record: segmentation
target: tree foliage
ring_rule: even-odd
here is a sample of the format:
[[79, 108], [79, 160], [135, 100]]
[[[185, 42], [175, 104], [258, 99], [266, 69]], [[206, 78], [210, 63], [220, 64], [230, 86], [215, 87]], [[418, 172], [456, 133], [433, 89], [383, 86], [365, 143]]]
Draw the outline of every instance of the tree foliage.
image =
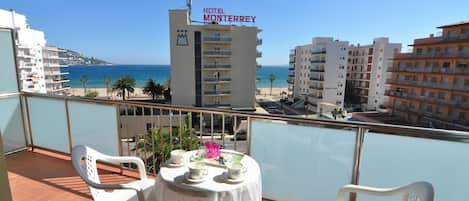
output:
[[132, 93], [134, 92], [136, 83], [134, 78], [127, 76], [120, 78], [114, 82], [112, 90], [114, 91], [118, 91], [118, 95], [122, 97], [122, 100], [125, 100], [126, 94], [126, 90], [128, 93]]

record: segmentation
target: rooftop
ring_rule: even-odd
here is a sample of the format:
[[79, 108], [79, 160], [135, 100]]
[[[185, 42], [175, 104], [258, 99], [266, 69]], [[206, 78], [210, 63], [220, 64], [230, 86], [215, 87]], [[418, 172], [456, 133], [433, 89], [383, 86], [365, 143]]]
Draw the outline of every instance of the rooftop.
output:
[[462, 21], [460, 22], [451, 24], [443, 25], [436, 28], [438, 28], [442, 29], [443, 28], [447, 28], [456, 27], [460, 26], [469, 25], [469, 21]]

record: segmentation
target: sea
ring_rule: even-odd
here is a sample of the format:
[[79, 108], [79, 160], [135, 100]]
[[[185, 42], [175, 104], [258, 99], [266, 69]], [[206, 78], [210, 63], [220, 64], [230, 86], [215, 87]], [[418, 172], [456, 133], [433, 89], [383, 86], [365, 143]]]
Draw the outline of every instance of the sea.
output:
[[[148, 79], [154, 79], [156, 82], [164, 84], [166, 80], [170, 79], [170, 65], [110, 65], [108, 66], [73, 66], [63, 67], [62, 70], [70, 74], [65, 76], [70, 80], [67, 84], [73, 88], [82, 88], [83, 86], [80, 80], [82, 75], [86, 75], [88, 79], [87, 87], [92, 88], [105, 88], [104, 77], [107, 76], [111, 78], [111, 83], [115, 80], [119, 79], [120, 77], [127, 76], [133, 77], [136, 81], [136, 87], [142, 87]], [[283, 88], [288, 86], [287, 82], [288, 76], [288, 65], [282, 66], [264, 66], [259, 70], [257, 71], [256, 76], [261, 79], [257, 83], [257, 88], [270, 88], [270, 83], [269, 78], [271, 74], [275, 74], [276, 80], [272, 83], [273, 87]]]

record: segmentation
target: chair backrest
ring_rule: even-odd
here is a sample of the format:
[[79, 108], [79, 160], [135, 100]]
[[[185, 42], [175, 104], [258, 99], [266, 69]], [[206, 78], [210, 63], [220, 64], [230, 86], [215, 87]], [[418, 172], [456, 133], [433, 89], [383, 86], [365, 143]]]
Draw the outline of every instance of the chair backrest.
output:
[[432, 185], [428, 182], [420, 181], [422, 182], [417, 182], [407, 185], [397, 187], [393, 188], [375, 188], [363, 186], [355, 185], [346, 185], [340, 189], [337, 197], [337, 201], [343, 201], [345, 196], [345, 192], [352, 192], [361, 193], [378, 196], [401, 196], [403, 201], [434, 201], [434, 190]]
[[72, 162], [75, 169], [79, 175], [87, 184], [92, 195], [96, 199], [100, 193], [104, 193], [104, 190], [97, 189], [92, 187], [91, 183], [96, 183], [100, 184], [100, 181], [96, 164], [96, 162], [102, 154], [88, 147], [82, 145], [78, 145], [73, 148], [72, 153]]

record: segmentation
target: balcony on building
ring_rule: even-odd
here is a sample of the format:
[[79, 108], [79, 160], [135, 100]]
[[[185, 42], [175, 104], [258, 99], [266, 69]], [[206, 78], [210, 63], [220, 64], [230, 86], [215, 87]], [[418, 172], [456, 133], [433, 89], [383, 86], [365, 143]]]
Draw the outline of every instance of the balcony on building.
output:
[[310, 70], [312, 72], [325, 72], [325, 71], [324, 67], [321, 67], [317, 66], [315, 67], [311, 67]]
[[206, 96], [227, 96], [231, 95], [231, 91], [229, 90], [212, 90], [208, 91], [205, 91], [204, 94]]
[[56, 68], [63, 67], [58, 63], [46, 62], [42, 63], [44, 64], [44, 67], [51, 68]]
[[311, 75], [310, 78], [311, 81], [324, 81], [324, 77], [322, 76], [317, 76]]
[[323, 90], [324, 88], [322, 84], [312, 84], [308, 87], [311, 89], [316, 90]]
[[204, 66], [204, 70], [230, 70], [231, 68], [231, 64], [229, 63], [223, 63], [215, 62], [213, 63], [205, 63]]
[[204, 56], [211, 57], [231, 57], [232, 53], [232, 51], [230, 50], [207, 50], [203, 52]]
[[231, 82], [231, 78], [227, 77], [205, 77], [204, 79], [204, 83], [209, 84], [216, 84], [225, 83], [229, 83]]
[[293, 80], [290, 76], [287, 80], [287, 83], [290, 84], [294, 84], [294, 78]]
[[458, 58], [465, 58], [469, 57], [469, 52], [439, 52], [425, 53], [421, 53], [414, 52], [410, 53], [401, 53], [394, 56], [394, 60], [401, 60], [420, 59], [438, 59], [453, 58], [457, 59]]
[[[150, 156], [151, 147], [139, 153], [131, 148], [138, 141], [129, 139], [145, 140], [145, 131], [135, 127], [130, 127], [131, 120], [123, 121], [126, 112], [132, 116], [151, 115], [151, 109], [168, 111], [172, 110], [174, 114], [187, 114], [191, 112], [204, 114], [204, 127], [199, 127], [200, 118], [193, 121], [194, 135], [224, 143], [226, 149], [233, 149], [250, 155], [257, 160], [261, 168], [263, 184], [263, 197], [267, 199], [284, 200], [306, 200], [314, 198], [318, 200], [334, 200], [339, 188], [345, 184], [349, 184], [352, 177], [358, 177], [361, 183], [376, 186], [390, 186], [394, 183], [405, 183], [419, 179], [427, 180], [434, 185], [438, 198], [465, 197], [464, 185], [451, 186], [447, 189], [448, 182], [453, 183], [469, 184], [463, 175], [467, 174], [467, 169], [460, 165], [461, 161], [447, 155], [469, 155], [468, 136], [466, 132], [389, 125], [327, 120], [318, 120], [272, 115], [249, 114], [200, 108], [196, 111], [190, 108], [144, 104], [134, 107], [138, 103], [104, 100], [94, 100], [34, 94], [25, 94], [0, 98], [1, 103], [24, 103], [24, 114], [29, 121], [23, 124], [30, 129], [24, 130], [19, 106], [14, 111], [20, 115], [1, 114], [10, 118], [9, 122], [12, 126], [3, 133], [5, 148], [10, 185], [14, 200], [92, 200], [91, 196], [85, 184], [76, 173], [70, 162], [70, 148], [77, 144], [85, 144], [109, 154], [128, 156], [137, 156], [143, 158], [150, 176], [157, 174], [151, 161], [145, 159], [144, 155]], [[103, 182], [129, 182], [138, 178], [137, 173], [129, 167], [119, 167], [103, 164], [98, 164]], [[223, 129], [217, 122], [233, 122], [235, 116], [239, 125], [250, 125], [245, 130], [250, 137], [234, 139], [233, 128], [227, 126]], [[171, 115], [176, 129], [180, 122], [179, 115]], [[308, 101], [314, 104], [322, 100], [318, 97], [308, 97]], [[295, 184], [285, 186], [285, 175]], [[318, 189], [310, 189], [311, 182], [324, 188]], [[230, 106], [222, 104], [206, 104], [207, 107]], [[12, 104], [0, 104], [3, 112]], [[361, 147], [361, 154], [356, 154], [357, 147]], [[399, 108], [406, 109], [406, 105], [400, 103]], [[356, 165], [357, 156], [360, 160], [360, 165]], [[59, 119], [69, 119], [69, 124]], [[301, 161], [303, 166], [294, 165]], [[48, 118], [42, 118], [46, 111]], [[153, 113], [155, 119], [160, 115]], [[324, 181], [329, 184], [323, 187]], [[318, 174], [308, 174], [312, 171]]]
[[430, 45], [446, 43], [457, 42], [469, 42], [469, 33], [463, 33], [456, 35], [451, 36], [449, 35], [444, 36], [440, 33], [436, 34], [430, 34], [430, 36], [426, 38], [415, 39], [414, 42], [415, 43], [411, 46], [422, 45]]
[[295, 64], [294, 63], [290, 63], [289, 66], [288, 70], [290, 71], [294, 71], [295, 69]]
[[258, 51], [256, 53], [256, 57], [258, 58], [262, 57], [262, 52]]
[[325, 63], [326, 62], [325, 58], [314, 58], [310, 59], [310, 61], [312, 64], [321, 63]]
[[400, 78], [388, 78], [386, 81], [387, 84], [396, 85], [410, 86], [426, 88], [433, 89], [438, 89], [452, 91], [450, 90], [456, 91], [469, 92], [469, 84], [462, 83], [456, 84], [457, 83], [440, 82], [436, 80], [408, 80]]
[[260, 64], [256, 64], [256, 70], [260, 70], [262, 67], [262, 65]]
[[230, 36], [204, 36], [203, 39], [204, 42], [207, 43], [231, 43], [232, 39], [232, 37]]
[[67, 85], [54, 85], [50, 86], [49, 88], [49, 85], [47, 89], [49, 93], [53, 93], [66, 91], [71, 89], [71, 87]]
[[35, 57], [28, 52], [30, 51], [22, 50], [18, 50], [17, 55], [17, 57], [21, 58], [30, 59], [34, 58]]
[[70, 72], [66, 72], [57, 70], [54, 70], [50, 71], [44, 71], [45, 76], [55, 76], [64, 75], [68, 75], [69, 73]]
[[257, 45], [262, 45], [263, 41], [262, 39], [258, 38], [257, 38], [256, 42], [257, 40]]
[[311, 54], [313, 55], [322, 54], [326, 54], [326, 48], [315, 48], [314, 50], [313, 48]]

